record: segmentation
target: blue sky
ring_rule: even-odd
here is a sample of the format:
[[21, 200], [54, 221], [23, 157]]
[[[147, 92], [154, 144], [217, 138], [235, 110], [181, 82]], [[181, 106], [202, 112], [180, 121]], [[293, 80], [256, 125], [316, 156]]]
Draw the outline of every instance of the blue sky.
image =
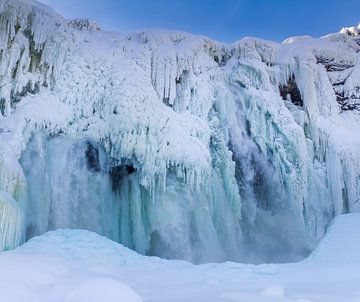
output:
[[232, 42], [246, 36], [254, 36], [266, 39], [281, 41], [290, 36], [301, 35], [310, 35], [316, 37], [332, 32], [336, 32], [345, 26], [357, 25], [360, 20], [359, 0], [346, 0], [340, 1], [330, 0], [214, 0], [42, 0], [64, 16], [68, 18], [81, 17], [88, 17], [96, 21], [103, 29], [126, 32], [146, 28], [164, 28], [180, 30], [206, 35], [215, 39], [226, 42]]

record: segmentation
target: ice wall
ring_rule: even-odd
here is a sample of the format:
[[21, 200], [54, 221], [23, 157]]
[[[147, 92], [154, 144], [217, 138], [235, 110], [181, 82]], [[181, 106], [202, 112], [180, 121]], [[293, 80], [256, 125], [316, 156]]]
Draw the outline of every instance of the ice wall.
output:
[[234, 204], [229, 203], [221, 179], [214, 171], [211, 188], [203, 188], [203, 191], [195, 192], [183, 181], [179, 181], [174, 170], [168, 170], [165, 191], [161, 185], [151, 192], [140, 184], [138, 171], [129, 162], [110, 167], [110, 160], [101, 146], [89, 139], [72, 139], [66, 136], [48, 137], [43, 132], [34, 134], [30, 140], [20, 160], [27, 182], [27, 205], [25, 211], [26, 239], [59, 228], [78, 228], [91, 230], [104, 235], [144, 254], [155, 255], [171, 259], [184, 259], [195, 262], [224, 261], [228, 259], [239, 260], [242, 241], [239, 210]]
[[28, 185], [27, 196], [26, 223], [26, 239], [58, 228], [78, 228], [91, 230], [114, 240], [118, 240], [118, 207], [114, 200], [112, 193], [111, 181], [108, 172], [107, 159], [103, 149], [90, 139], [75, 140], [67, 137], [47, 137], [38, 132], [30, 140], [20, 160], [21, 165], [24, 171]]
[[0, 64], [0, 109], [0, 152], [4, 164], [0, 166], [0, 215], [0, 241], [2, 249], [19, 245], [25, 238], [59, 227], [86, 228], [106, 235], [142, 253], [199, 262], [232, 260], [253, 262], [295, 260], [305, 255], [324, 234], [333, 217], [341, 213], [358, 211], [360, 195], [360, 121], [359, 62], [360, 40], [351, 30], [317, 39], [306, 37], [291, 38], [280, 44], [253, 38], [246, 38], [230, 45], [185, 33], [161, 30], [141, 31], [127, 34], [102, 32], [86, 21], [67, 21], [43, 5], [28, 0], [1, 1], [0, 5], [1, 49]]
[[25, 210], [26, 196], [26, 184], [11, 164], [15, 163], [10, 163], [3, 158], [0, 161], [0, 245], [2, 249], [9, 249], [19, 245], [24, 241]]

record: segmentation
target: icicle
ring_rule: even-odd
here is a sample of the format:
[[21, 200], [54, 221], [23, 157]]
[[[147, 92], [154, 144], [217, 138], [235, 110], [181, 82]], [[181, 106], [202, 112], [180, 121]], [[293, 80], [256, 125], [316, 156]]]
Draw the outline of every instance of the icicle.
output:
[[16, 247], [23, 242], [24, 238], [24, 210], [14, 198], [10, 194], [0, 191], [0, 250], [6, 250], [11, 249]]

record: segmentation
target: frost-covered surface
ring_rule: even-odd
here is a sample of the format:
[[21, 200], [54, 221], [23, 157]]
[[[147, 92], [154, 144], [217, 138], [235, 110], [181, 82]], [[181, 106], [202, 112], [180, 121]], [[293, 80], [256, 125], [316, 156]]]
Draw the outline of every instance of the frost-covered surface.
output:
[[82, 31], [100, 31], [100, 27], [95, 22], [88, 19], [71, 19], [73, 20], [69, 20], [68, 23], [69, 26]]
[[272, 264], [252, 265], [229, 262], [217, 264], [194, 265], [184, 261], [168, 260], [143, 256], [103, 237], [87, 231], [73, 230], [57, 230], [32, 239], [21, 247], [13, 251], [0, 253], [0, 300], [6, 302], [39, 302], [82, 301], [131, 302], [149, 301], [153, 302], [182, 301], [195, 302], [199, 301], [220, 302], [238, 301], [247, 302], [330, 302], [334, 301], [351, 302], [359, 301], [360, 297], [359, 285], [360, 251], [359, 239], [360, 221], [360, 214], [346, 214], [336, 218], [328, 233], [310, 257], [296, 264]]
[[144, 254], [202, 262], [232, 260], [255, 261], [287, 261], [303, 257], [324, 234], [328, 225], [337, 214], [359, 211], [360, 187], [360, 86], [359, 39], [354, 30], [330, 35], [320, 39], [305, 37], [291, 38], [280, 44], [253, 38], [245, 38], [229, 46], [206, 38], [185, 33], [162, 30], [141, 31], [128, 34], [101, 32], [88, 20], [67, 21], [47, 7], [31, 0], [0, 0], [0, 210], [0, 245], [6, 249], [16, 246], [31, 236], [60, 227], [81, 227], [106, 235]]

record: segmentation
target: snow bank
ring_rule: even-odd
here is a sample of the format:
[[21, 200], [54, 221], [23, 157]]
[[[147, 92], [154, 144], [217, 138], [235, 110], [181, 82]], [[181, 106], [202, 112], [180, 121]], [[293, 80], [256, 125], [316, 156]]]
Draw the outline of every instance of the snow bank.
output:
[[338, 301], [353, 302], [359, 300], [360, 294], [358, 287], [360, 279], [358, 272], [360, 268], [358, 234], [351, 231], [358, 229], [360, 214], [340, 215], [332, 225], [328, 234], [315, 251], [308, 259], [294, 264], [271, 264], [253, 265], [229, 262], [217, 264], [194, 265], [188, 262], [163, 259], [143, 256], [119, 244], [97, 234], [82, 230], [59, 230], [36, 237], [13, 251], [0, 253], [0, 300], [6, 302], [29, 301], [33, 302], [80, 301], [122, 301], [127, 302], [152, 301], [156, 302], [175, 301], [187, 301], [191, 302], [207, 300], [212, 302], [241, 301], [266, 302], [270, 301], [297, 302], [314, 301], [321, 302]]
[[126, 301], [127, 302], [141, 302], [142, 300], [131, 288], [121, 282], [110, 279], [100, 278], [98, 279], [92, 279], [88, 281], [85, 281], [79, 285], [68, 294], [63, 302], [76, 302], [80, 301], [95, 302], [99, 301], [110, 302]]
[[[36, 238], [15, 251], [10, 253], [6, 252], [0, 254], [0, 264], [1, 268], [0, 277], [0, 299], [5, 302], [30, 301], [72, 301], [100, 301], [113, 302], [117, 301], [132, 302], [138, 302], [143, 301], [132, 289], [117, 278], [114, 272], [123, 264], [122, 259], [127, 263], [131, 262], [134, 253], [119, 245], [95, 234], [85, 231], [78, 231], [60, 230], [53, 233], [48, 233], [40, 238]], [[16, 286], [21, 286], [16, 291]], [[136, 255], [138, 260], [140, 256]]]
[[311, 261], [349, 263], [360, 263], [360, 244], [359, 240], [360, 236], [360, 218], [359, 214], [348, 214], [346, 215], [341, 215], [335, 218], [325, 236], [316, 248], [312, 253], [309, 259]]

